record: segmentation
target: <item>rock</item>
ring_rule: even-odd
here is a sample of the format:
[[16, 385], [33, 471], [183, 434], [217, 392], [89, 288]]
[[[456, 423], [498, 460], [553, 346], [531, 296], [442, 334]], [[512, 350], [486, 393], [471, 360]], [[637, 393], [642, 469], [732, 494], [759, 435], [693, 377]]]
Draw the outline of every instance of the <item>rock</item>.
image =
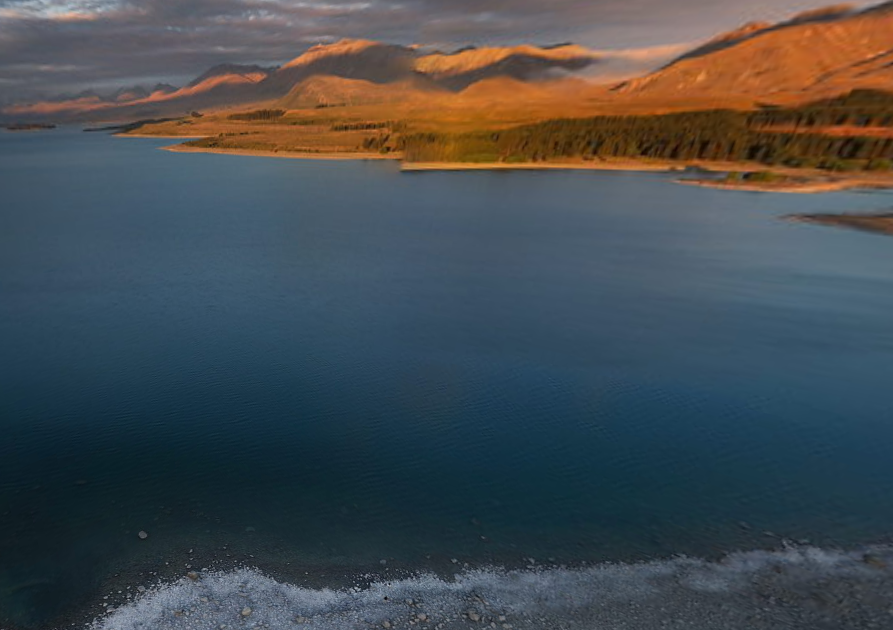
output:
[[383, 566], [387, 564], [387, 560], [386, 559], [382, 559], [379, 561], [382, 566]]
[[420, 622], [424, 622], [428, 619], [427, 615], [423, 613], [419, 613], [417, 616], [417, 618]]
[[295, 620], [295, 623], [301, 624], [305, 624], [308, 621], [306, 617], [302, 616], [298, 616]]
[[147, 532], [141, 530], [141, 531], [138, 532], [138, 537], [143, 540], [144, 540], [148, 538], [148, 536]]
[[883, 569], [887, 566], [885, 562], [876, 556], [869, 554], [864, 554], [863, 557], [863, 562], [871, 566], [879, 569]]
[[245, 607], [240, 613], [242, 617], [249, 617], [252, 613], [252, 609], [249, 607]]
[[392, 627], [390, 622], [386, 620], [382, 623], [382, 627], [386, 629], [386, 630], [391, 628]]
[[474, 622], [478, 622], [481, 618], [479, 614], [473, 611], [469, 611], [466, 615], [467, 615], [468, 619]]
[[193, 571], [189, 571], [186, 575], [189, 579], [194, 581], [198, 580], [199, 576], [197, 572]]
[[141, 592], [141, 593], [146, 591], [146, 589], [144, 586], [140, 585], [138, 586], [137, 587], [137, 591]]

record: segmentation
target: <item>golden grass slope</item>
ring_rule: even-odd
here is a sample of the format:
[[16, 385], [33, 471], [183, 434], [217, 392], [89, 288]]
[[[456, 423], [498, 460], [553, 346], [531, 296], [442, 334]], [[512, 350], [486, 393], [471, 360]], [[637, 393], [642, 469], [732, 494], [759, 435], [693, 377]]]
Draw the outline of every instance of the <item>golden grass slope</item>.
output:
[[[761, 99], [778, 95], [809, 98], [829, 86], [828, 78], [836, 76], [839, 90], [853, 89], [846, 79], [855, 77], [860, 65], [893, 52], [893, 2], [862, 12], [848, 12], [844, 6], [796, 16], [788, 22], [769, 27], [764, 24], [759, 24], [718, 39], [680, 58], [659, 71], [619, 86], [617, 91], [625, 94], [667, 98], [683, 94], [690, 97], [707, 98], [716, 95], [746, 95]], [[860, 86], [878, 86], [883, 84], [882, 72], [877, 82], [867, 79], [861, 81]]]

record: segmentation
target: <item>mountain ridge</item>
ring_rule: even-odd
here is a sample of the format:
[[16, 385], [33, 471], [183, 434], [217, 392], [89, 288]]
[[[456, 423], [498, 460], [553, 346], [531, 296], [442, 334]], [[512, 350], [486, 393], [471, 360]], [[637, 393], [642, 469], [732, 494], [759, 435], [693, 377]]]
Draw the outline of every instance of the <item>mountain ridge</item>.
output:
[[[643, 77], [624, 82], [615, 87], [616, 92], [653, 98], [670, 97], [681, 94], [704, 97], [714, 94], [734, 95], [741, 94], [757, 97], [809, 95], [822, 90], [821, 78], [833, 74], [844, 75], [846, 69], [893, 50], [893, 1], [861, 11], [854, 10], [848, 5], [837, 5], [798, 14], [788, 20], [772, 25], [765, 23], [751, 24], [722, 35], [666, 64], [663, 68]], [[870, 87], [884, 88], [884, 83], [881, 79]], [[868, 86], [864, 80], [858, 87]]]
[[[88, 90], [71, 98], [8, 106], [3, 112], [6, 116], [79, 120], [167, 116], [202, 109], [225, 109], [250, 105], [283, 107], [378, 103], [423, 95], [458, 94], [491, 79], [510, 79], [522, 84], [537, 85], [537, 91], [505, 89], [505, 97], [523, 105], [524, 94], [541, 94], [544, 82], [580, 103], [593, 98], [588, 87], [576, 95], [553, 81], [610, 66], [611, 51], [600, 51], [569, 43], [547, 46], [469, 46], [448, 52], [363, 39], [346, 39], [314, 46], [278, 67], [220, 63], [182, 87], [123, 88], [104, 96]], [[621, 112], [671, 108], [687, 103], [696, 109], [713, 106], [753, 107], [762, 102], [790, 102], [829, 97], [855, 89], [893, 90], [893, 1], [862, 9], [840, 4], [799, 13], [777, 23], [751, 22], [694, 46], [650, 73], [613, 84], [604, 97], [595, 97], [603, 111], [605, 103]], [[495, 94], [498, 81], [486, 90]]]

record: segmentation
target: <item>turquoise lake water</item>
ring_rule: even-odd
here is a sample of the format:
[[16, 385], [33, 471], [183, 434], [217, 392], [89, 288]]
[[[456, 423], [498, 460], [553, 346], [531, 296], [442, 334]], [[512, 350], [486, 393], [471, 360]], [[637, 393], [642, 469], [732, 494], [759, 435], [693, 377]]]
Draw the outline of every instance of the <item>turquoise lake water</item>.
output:
[[503, 566], [660, 558], [682, 553], [704, 557], [773, 543], [764, 531], [826, 547], [887, 539], [893, 521], [893, 238], [781, 220], [790, 213], [885, 210], [893, 206], [891, 193], [839, 193], [813, 196], [736, 193], [676, 185], [670, 173], [498, 172], [403, 174], [391, 163], [283, 160], [155, 151], [171, 141], [126, 139], [65, 129], [44, 133], [0, 133], [0, 628], [42, 628], [90, 606], [115, 575], [229, 558], [274, 571], [301, 565], [321, 583], [347, 573], [488, 564]]

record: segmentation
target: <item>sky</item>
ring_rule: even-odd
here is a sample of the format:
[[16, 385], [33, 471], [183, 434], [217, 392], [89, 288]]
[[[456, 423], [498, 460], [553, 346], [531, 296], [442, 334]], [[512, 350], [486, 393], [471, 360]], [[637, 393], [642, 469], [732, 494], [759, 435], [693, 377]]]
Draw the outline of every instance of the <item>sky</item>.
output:
[[[179, 86], [217, 63], [255, 63], [278, 66], [312, 45], [345, 37], [373, 39], [402, 44], [423, 43], [445, 48], [469, 45], [572, 42], [598, 49], [640, 49], [639, 60], [666, 60], [670, 44], [692, 44], [752, 20], [779, 21], [796, 12], [827, 5], [829, 1], [803, 0], [0, 0], [0, 102], [89, 88], [110, 89], [115, 86], [169, 82]], [[857, 7], [873, 3], [856, 1]]]

